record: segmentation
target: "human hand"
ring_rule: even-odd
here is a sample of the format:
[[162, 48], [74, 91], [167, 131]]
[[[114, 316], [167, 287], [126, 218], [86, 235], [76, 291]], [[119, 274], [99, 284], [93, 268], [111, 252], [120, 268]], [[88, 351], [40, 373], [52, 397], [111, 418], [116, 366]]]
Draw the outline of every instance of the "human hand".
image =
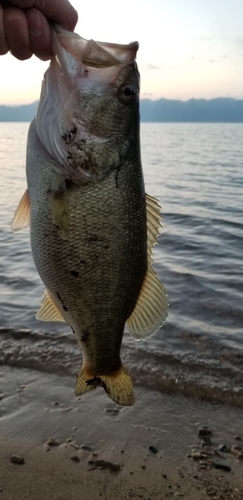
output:
[[55, 22], [65, 29], [72, 31], [77, 23], [77, 13], [68, 0], [0, 0], [0, 55], [4, 55], [9, 51], [17, 58], [21, 60], [30, 58], [33, 54], [43, 60], [49, 59], [52, 55], [50, 22]]

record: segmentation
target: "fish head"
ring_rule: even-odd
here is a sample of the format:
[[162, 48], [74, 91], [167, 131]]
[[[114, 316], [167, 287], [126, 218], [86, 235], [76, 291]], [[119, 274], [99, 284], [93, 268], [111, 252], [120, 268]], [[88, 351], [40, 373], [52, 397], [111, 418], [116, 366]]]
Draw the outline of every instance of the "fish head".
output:
[[75, 33], [68, 32], [55, 25], [52, 36], [54, 55], [44, 78], [39, 106], [36, 119], [36, 127], [39, 138], [54, 161], [57, 169], [74, 183], [99, 182], [113, 170], [120, 168], [121, 164], [125, 162], [129, 151], [137, 145], [139, 140], [139, 73], [135, 59], [138, 48], [138, 42], [133, 42], [127, 45], [99, 42], [84, 39]]

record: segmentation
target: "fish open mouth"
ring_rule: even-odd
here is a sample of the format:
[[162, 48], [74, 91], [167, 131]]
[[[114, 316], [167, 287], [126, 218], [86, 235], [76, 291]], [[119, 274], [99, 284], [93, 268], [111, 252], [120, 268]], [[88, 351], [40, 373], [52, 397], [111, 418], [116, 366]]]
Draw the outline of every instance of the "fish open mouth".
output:
[[95, 41], [92, 39], [88, 41], [75, 33], [68, 32], [64, 30], [58, 25], [54, 25], [54, 29], [52, 31], [52, 39], [53, 51], [57, 59], [64, 70], [70, 59], [70, 55], [75, 61], [76, 59], [80, 71], [80, 62], [85, 67], [87, 72], [87, 68], [99, 69], [113, 67], [122, 64], [129, 64], [135, 61], [136, 55], [139, 45], [136, 41], [129, 44], [119, 44]]

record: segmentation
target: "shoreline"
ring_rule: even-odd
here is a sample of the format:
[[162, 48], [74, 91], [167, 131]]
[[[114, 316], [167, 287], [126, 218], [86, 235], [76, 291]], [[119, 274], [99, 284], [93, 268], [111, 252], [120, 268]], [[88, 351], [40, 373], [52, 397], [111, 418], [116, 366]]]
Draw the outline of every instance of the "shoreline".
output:
[[[233, 445], [243, 446], [243, 442], [234, 438], [243, 438], [241, 409], [195, 400], [181, 396], [165, 394], [135, 386], [136, 402], [133, 407], [116, 406], [101, 389], [88, 393], [81, 398], [74, 398], [74, 378], [2, 366], [0, 370], [0, 460], [0, 500], [27, 499], [43, 500], [43, 498], [83, 500], [114, 500], [114, 491], [116, 500], [139, 499], [164, 500], [168, 498], [181, 497], [187, 500], [205, 500], [211, 498], [218, 500], [243, 499], [243, 460], [232, 453], [219, 451], [219, 446], [224, 444], [229, 450]], [[202, 448], [202, 438], [198, 434], [199, 429], [205, 426], [211, 431], [211, 446]], [[19, 456], [25, 460], [21, 465], [10, 461], [13, 454]]]
[[[122, 360], [130, 375], [134, 384], [140, 385], [149, 390], [157, 390], [163, 393], [183, 395], [190, 398], [199, 399], [207, 402], [225, 404], [243, 408], [243, 374], [240, 362], [241, 358], [238, 349], [225, 350], [219, 349], [216, 355], [211, 350], [207, 351], [207, 347], [204, 339], [203, 344], [205, 351], [202, 356], [198, 356], [196, 350], [189, 355], [178, 355], [177, 349], [167, 350], [165, 345], [152, 350], [146, 349], [146, 343], [141, 347], [135, 344], [129, 334], [125, 331], [121, 352]], [[36, 370], [43, 373], [56, 374], [66, 377], [70, 376], [77, 377], [80, 370], [82, 355], [75, 338], [66, 328], [58, 325], [57, 330], [49, 334], [44, 331], [37, 331], [26, 328], [19, 329], [0, 327], [0, 364], [19, 369]], [[190, 350], [190, 345], [185, 341], [181, 349], [182, 353], [184, 348], [186, 352]], [[166, 324], [164, 330], [165, 338], [168, 331]], [[155, 335], [155, 348], [157, 339]]]

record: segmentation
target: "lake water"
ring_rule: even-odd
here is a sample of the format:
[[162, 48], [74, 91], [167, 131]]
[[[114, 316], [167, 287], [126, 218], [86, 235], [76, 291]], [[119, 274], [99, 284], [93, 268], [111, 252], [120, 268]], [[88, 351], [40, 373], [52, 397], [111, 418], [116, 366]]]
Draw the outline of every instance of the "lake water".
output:
[[[163, 210], [163, 227], [155, 253], [154, 268], [167, 290], [170, 303], [169, 317], [163, 328], [154, 336], [144, 342], [136, 342], [125, 332], [121, 358], [131, 373], [133, 381], [150, 388], [179, 392], [211, 400], [243, 405], [243, 170], [243, 124], [159, 124], [141, 124], [142, 159], [147, 193], [159, 199]], [[57, 323], [43, 323], [36, 320], [35, 315], [39, 307], [44, 288], [35, 269], [31, 255], [28, 229], [14, 235], [10, 230], [10, 223], [15, 209], [26, 187], [25, 172], [25, 154], [28, 123], [0, 123], [0, 163], [1, 167], [0, 204], [0, 362], [8, 365], [33, 368], [41, 371], [77, 375], [81, 364], [81, 352], [75, 339], [68, 326]]]

